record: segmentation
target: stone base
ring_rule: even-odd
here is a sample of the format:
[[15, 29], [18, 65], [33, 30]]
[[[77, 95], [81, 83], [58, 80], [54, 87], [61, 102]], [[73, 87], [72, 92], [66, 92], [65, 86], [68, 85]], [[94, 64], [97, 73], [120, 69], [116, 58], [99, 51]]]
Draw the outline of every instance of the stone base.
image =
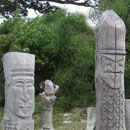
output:
[[39, 130], [56, 130], [54, 128], [44, 127]]
[[52, 126], [47, 125], [49, 126], [45, 125], [42, 125], [42, 126], [41, 130], [54, 130], [53, 126], [51, 125]]
[[34, 121], [32, 120], [25, 120], [27, 121], [23, 120], [25, 121], [19, 120], [14, 120], [4, 119], [3, 122], [3, 130], [34, 130]]

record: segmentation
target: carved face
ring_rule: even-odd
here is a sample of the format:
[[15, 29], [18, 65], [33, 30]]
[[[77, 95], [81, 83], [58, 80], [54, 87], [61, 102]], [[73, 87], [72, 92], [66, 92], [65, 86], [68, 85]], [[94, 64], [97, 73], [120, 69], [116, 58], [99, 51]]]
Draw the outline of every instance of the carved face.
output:
[[101, 69], [102, 71], [100, 75], [104, 82], [106, 82], [110, 87], [115, 88], [119, 88], [123, 85], [124, 73], [125, 57], [124, 55], [118, 55], [102, 54], [101, 57], [101, 64], [100, 62]]
[[32, 115], [34, 111], [34, 79], [33, 77], [25, 76], [15, 76], [13, 77], [12, 75], [11, 79], [10, 86], [7, 91], [7, 95], [12, 95], [6, 100], [8, 100], [8, 104], [11, 111], [16, 115], [23, 118], [24, 117], [28, 117], [32, 116]]

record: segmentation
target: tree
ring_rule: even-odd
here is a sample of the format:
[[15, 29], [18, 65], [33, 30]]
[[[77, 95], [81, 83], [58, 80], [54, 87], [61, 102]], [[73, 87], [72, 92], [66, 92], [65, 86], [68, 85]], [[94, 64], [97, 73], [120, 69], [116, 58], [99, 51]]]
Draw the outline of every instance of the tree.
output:
[[39, 11], [41, 13], [45, 13], [49, 11], [53, 11], [56, 10], [56, 7], [51, 5], [49, 2], [55, 2], [61, 4], [71, 4], [81, 6], [87, 7], [91, 7], [95, 8], [97, 5], [97, 1], [99, 0], [93, 0], [93, 2], [90, 0], [86, 0], [83, 2], [79, 2], [79, 0], [63, 0], [65, 1], [61, 0], [1, 0], [0, 3], [0, 13], [3, 17], [8, 18], [12, 16], [12, 17], [14, 16], [14, 12], [17, 8], [20, 9], [20, 13], [24, 16], [27, 16], [28, 12], [28, 10], [26, 9], [30, 8], [28, 9], [33, 9]]

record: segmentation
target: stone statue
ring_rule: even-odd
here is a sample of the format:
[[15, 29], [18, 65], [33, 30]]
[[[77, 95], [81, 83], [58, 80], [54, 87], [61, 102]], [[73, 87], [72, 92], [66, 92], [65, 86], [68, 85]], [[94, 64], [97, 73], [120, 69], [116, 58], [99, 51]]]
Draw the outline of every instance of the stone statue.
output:
[[95, 130], [96, 122], [96, 114], [95, 107], [88, 107], [87, 110], [87, 130]]
[[115, 12], [110, 10], [103, 13], [98, 23], [97, 28], [96, 53], [96, 66], [95, 75], [96, 95], [97, 100], [96, 107], [96, 118], [97, 116], [96, 123], [96, 130], [125, 130], [125, 115], [124, 104], [125, 106], [124, 99], [124, 76], [125, 56], [126, 52], [125, 51], [125, 31], [126, 33], [125, 25], [123, 21]]
[[54, 130], [53, 126], [52, 119], [53, 106], [55, 102], [56, 97], [55, 94], [59, 88], [59, 87], [58, 85], [54, 85], [52, 81], [50, 80], [45, 80], [45, 83], [44, 81], [40, 84], [40, 88], [41, 88], [45, 91], [39, 94], [41, 98], [43, 104], [42, 119], [42, 126], [41, 130]]
[[5, 110], [3, 122], [3, 130], [34, 130], [34, 122], [32, 119], [32, 115], [34, 111], [34, 91], [35, 93], [34, 86], [34, 76], [35, 60], [35, 56], [31, 54], [26, 53], [14, 52], [8, 52], [10, 53], [6, 53], [3, 57], [3, 64], [5, 79]]

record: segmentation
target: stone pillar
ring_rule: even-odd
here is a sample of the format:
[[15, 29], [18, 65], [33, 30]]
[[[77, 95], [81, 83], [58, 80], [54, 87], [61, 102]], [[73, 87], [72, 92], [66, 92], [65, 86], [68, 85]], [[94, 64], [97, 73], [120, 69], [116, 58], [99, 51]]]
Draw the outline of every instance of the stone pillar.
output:
[[50, 80], [45, 80], [45, 82], [43, 82], [40, 84], [40, 88], [43, 88], [44, 92], [39, 94], [41, 97], [42, 103], [43, 103], [42, 118], [42, 126], [41, 130], [54, 130], [53, 125], [52, 117], [54, 116], [52, 116], [53, 112], [53, 106], [55, 102], [56, 97], [55, 95], [56, 91], [60, 88], [59, 87], [58, 85], [54, 85], [52, 81]]
[[96, 124], [96, 111], [95, 107], [88, 107], [87, 110], [87, 130], [95, 130]]
[[125, 53], [126, 55], [125, 48], [125, 31], [126, 33], [125, 25], [123, 21], [115, 12], [110, 10], [103, 13], [98, 23], [96, 32], [97, 37], [96, 42], [96, 65], [95, 76], [96, 96], [97, 100], [96, 105], [96, 130], [125, 130], [125, 112], [124, 108], [125, 104], [124, 99], [124, 77], [125, 57]]
[[35, 56], [31, 54], [26, 53], [14, 52], [8, 52], [10, 53], [6, 53], [3, 57], [3, 64], [5, 79], [5, 110], [3, 122], [3, 130], [34, 130], [34, 122], [32, 118], [32, 115], [34, 111], [34, 92], [35, 94], [34, 85], [34, 76], [35, 60]]
[[125, 118], [126, 130], [130, 130], [130, 99], [125, 99]]

